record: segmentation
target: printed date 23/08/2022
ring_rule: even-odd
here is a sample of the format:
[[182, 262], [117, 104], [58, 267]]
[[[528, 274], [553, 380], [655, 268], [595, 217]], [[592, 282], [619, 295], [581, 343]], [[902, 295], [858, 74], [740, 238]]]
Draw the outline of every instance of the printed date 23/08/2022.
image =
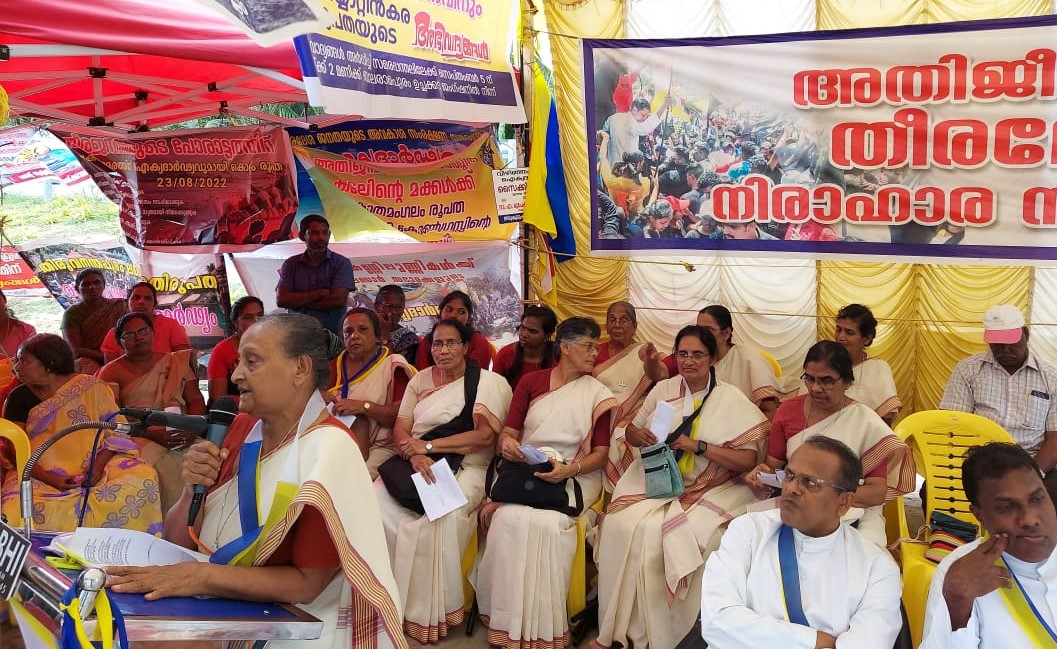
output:
[[156, 188], [225, 188], [227, 185], [228, 178], [223, 176], [214, 177], [198, 176], [163, 176], [156, 179]]

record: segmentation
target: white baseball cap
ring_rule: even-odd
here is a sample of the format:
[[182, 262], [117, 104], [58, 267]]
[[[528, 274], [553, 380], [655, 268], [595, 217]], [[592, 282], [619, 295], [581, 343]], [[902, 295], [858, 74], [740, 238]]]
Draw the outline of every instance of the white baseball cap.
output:
[[984, 342], [991, 344], [1015, 344], [1021, 340], [1025, 323], [1024, 318], [1020, 310], [1012, 305], [1005, 304], [994, 306], [988, 309], [983, 318], [984, 332]]

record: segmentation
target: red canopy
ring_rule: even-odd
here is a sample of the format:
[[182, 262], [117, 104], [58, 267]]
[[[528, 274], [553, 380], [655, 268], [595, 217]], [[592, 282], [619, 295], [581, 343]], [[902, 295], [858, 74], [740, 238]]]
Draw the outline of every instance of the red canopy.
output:
[[292, 42], [264, 49], [221, 16], [190, 0], [36, 0], [6, 3], [0, 15], [0, 44], [10, 46], [10, 60], [0, 60], [0, 84], [9, 94], [12, 114], [54, 119], [87, 126], [112, 126], [127, 130], [157, 126], [220, 113], [223, 107], [231, 112], [282, 121], [253, 111], [252, 106], [267, 103], [306, 102], [298, 61]]

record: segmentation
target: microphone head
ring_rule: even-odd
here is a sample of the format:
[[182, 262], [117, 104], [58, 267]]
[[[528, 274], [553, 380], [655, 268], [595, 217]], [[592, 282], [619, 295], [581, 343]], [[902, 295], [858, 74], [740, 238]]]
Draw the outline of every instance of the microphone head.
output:
[[234, 399], [228, 396], [218, 397], [207, 415], [207, 420], [212, 423], [228, 426], [231, 424], [238, 413], [238, 407]]

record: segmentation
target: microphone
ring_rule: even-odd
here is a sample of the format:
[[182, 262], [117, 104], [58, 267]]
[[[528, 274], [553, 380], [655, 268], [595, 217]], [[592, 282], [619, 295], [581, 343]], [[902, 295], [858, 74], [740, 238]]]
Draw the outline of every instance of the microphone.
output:
[[85, 570], [81, 573], [77, 580], [77, 585], [79, 589], [79, 598], [80, 602], [79, 613], [81, 620], [86, 620], [93, 610], [100, 591], [104, 588], [106, 578], [106, 574], [102, 569], [92, 567]]
[[140, 420], [145, 426], [158, 425], [189, 432], [196, 436], [206, 433], [209, 423], [206, 417], [199, 415], [186, 415], [155, 410], [136, 408], [120, 408], [118, 414]]
[[[219, 447], [222, 443], [237, 413], [237, 406], [233, 398], [226, 396], [217, 399], [214, 403], [206, 418], [208, 429], [206, 433], [206, 439]], [[192, 528], [204, 501], [207, 487], [203, 485], [194, 485], [194, 492], [188, 515], [188, 526]]]

